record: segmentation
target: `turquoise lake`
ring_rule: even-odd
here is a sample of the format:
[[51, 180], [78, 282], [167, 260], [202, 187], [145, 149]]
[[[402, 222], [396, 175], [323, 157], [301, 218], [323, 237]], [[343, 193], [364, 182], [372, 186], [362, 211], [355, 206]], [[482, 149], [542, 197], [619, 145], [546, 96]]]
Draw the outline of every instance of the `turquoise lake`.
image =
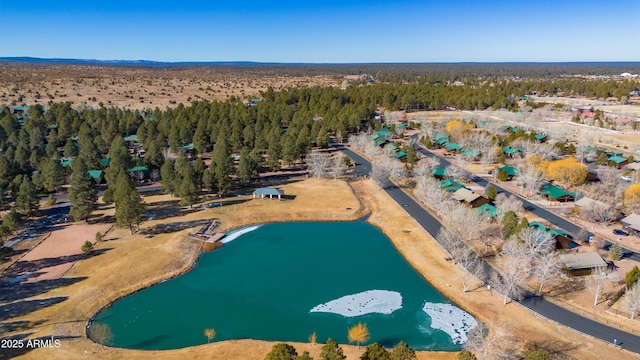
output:
[[[203, 254], [190, 272], [125, 297], [98, 313], [93, 323], [107, 323], [114, 335], [110, 346], [138, 349], [173, 349], [203, 344], [208, 340], [203, 334], [204, 328], [215, 328], [215, 341], [246, 338], [273, 341], [306, 341], [315, 330], [319, 344], [330, 337], [340, 343], [347, 343], [347, 328], [360, 322], [367, 323], [372, 341], [390, 347], [402, 340], [418, 350], [459, 350], [472, 318], [456, 307], [418, 274], [397, 251], [389, 239], [378, 229], [364, 222], [309, 222], [271, 224], [241, 229], [226, 236], [232, 240], [213, 252]], [[357, 316], [345, 316], [335, 313], [309, 311], [315, 307], [352, 294], [382, 289], [387, 293], [402, 295], [401, 307]], [[423, 309], [425, 303], [446, 307], [440, 316], [430, 316]], [[373, 306], [378, 309], [391, 305], [390, 299], [367, 300], [362, 306]], [[461, 313], [467, 316], [467, 329], [455, 321]], [[361, 308], [352, 303], [342, 307], [344, 311], [353, 311]], [[140, 261], [154, 261], [150, 258]]]

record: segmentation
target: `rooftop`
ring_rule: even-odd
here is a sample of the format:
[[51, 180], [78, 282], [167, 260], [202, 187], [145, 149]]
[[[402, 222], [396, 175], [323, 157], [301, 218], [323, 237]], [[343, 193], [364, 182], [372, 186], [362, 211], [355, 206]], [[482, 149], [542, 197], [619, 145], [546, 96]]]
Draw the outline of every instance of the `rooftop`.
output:
[[583, 252], [581, 253], [576, 253], [564, 254], [558, 255], [561, 262], [564, 263], [568, 270], [573, 270], [594, 268], [607, 266], [606, 262], [602, 258], [597, 252]]
[[284, 190], [282, 190], [274, 188], [258, 188], [252, 193], [255, 195], [272, 195], [276, 196], [284, 194]]

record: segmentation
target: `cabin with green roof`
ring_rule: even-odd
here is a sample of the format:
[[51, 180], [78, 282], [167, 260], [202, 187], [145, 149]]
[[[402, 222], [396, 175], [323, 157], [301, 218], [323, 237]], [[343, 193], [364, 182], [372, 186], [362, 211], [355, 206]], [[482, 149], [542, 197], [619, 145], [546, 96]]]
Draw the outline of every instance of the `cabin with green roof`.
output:
[[440, 188], [445, 190], [447, 191], [454, 192], [464, 187], [462, 184], [450, 179], [445, 179], [439, 186]]
[[135, 135], [131, 135], [123, 137], [124, 141], [128, 143], [132, 143], [139, 142], [137, 135], [133, 134]]
[[486, 217], [491, 220], [495, 219], [498, 213], [498, 209], [494, 206], [488, 203], [486, 203], [476, 208], [476, 212]]
[[465, 157], [469, 159], [475, 160], [480, 157], [481, 153], [480, 151], [469, 148], [466, 149], [461, 151], [460, 154]]
[[445, 149], [452, 152], [458, 152], [462, 147], [462, 146], [454, 142], [449, 142], [445, 145]]
[[547, 135], [543, 133], [537, 133], [536, 135], [535, 133], [534, 139], [538, 142], [545, 142], [547, 139]]
[[511, 180], [514, 175], [515, 177], [518, 173], [518, 170], [514, 167], [513, 166], [505, 165], [505, 166], [498, 168], [498, 173], [500, 173], [504, 170], [507, 175], [509, 180]]
[[554, 201], [563, 202], [575, 201], [575, 196], [576, 196], [575, 192], [568, 192], [561, 188], [554, 185], [549, 184], [542, 186], [541, 191], [542, 196]]
[[535, 228], [544, 234], [550, 235], [556, 241], [555, 245], [557, 249], [571, 249], [577, 247], [578, 245], [572, 241], [573, 237], [568, 233], [562, 229], [549, 227], [537, 221], [532, 221], [534, 222], [529, 223], [529, 226]]
[[96, 185], [98, 185], [102, 183], [104, 179], [104, 175], [103, 170], [88, 170], [88, 173], [94, 181]]
[[522, 157], [525, 151], [525, 149], [520, 147], [515, 147], [507, 146], [502, 149], [502, 150], [505, 155], [509, 157]]
[[436, 178], [441, 179], [445, 177], [446, 173], [446, 169], [443, 167], [437, 167], [439, 168], [434, 168], [431, 173], [432, 176]]
[[406, 160], [407, 156], [407, 153], [403, 151], [394, 155], [394, 158], [398, 159], [402, 161]]
[[628, 159], [617, 154], [615, 154], [607, 159], [609, 163], [610, 164], [618, 169], [628, 164]]

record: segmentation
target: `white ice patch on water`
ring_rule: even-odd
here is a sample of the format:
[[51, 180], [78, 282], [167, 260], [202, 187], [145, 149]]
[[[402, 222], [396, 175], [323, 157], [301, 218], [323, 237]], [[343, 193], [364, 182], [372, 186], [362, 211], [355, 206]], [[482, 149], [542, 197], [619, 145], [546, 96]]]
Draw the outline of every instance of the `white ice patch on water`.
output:
[[422, 309], [431, 319], [431, 328], [442, 330], [449, 335], [455, 344], [464, 344], [467, 340], [467, 333], [477, 325], [477, 321], [469, 314], [463, 310], [451, 304], [435, 303], [426, 302]]
[[225, 237], [220, 240], [223, 243], [228, 243], [245, 234], [256, 230], [261, 226], [249, 226], [232, 231], [225, 236]]
[[353, 317], [371, 313], [390, 314], [397, 310], [402, 308], [402, 297], [400, 293], [392, 291], [382, 290], [370, 290], [363, 292], [345, 296], [316, 306], [309, 311], [312, 312], [321, 312], [338, 314], [347, 317]]

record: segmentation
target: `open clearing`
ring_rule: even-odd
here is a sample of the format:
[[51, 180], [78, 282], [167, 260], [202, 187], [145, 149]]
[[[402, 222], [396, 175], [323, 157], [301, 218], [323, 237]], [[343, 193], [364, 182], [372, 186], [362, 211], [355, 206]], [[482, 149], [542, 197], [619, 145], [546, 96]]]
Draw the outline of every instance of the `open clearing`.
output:
[[[463, 294], [457, 273], [460, 269], [445, 260], [446, 255], [429, 235], [392, 200], [369, 180], [353, 182], [350, 186], [342, 181], [310, 179], [281, 186], [287, 195], [295, 195], [295, 201], [253, 200], [241, 202], [234, 198], [224, 200], [236, 200], [236, 204], [205, 210], [178, 208], [173, 201], [178, 200], [166, 195], [149, 196], [144, 199], [151, 207], [173, 209], [177, 211], [175, 216], [143, 223], [143, 231], [169, 223], [176, 224], [215, 217], [220, 219], [225, 229], [263, 222], [319, 220], [355, 220], [370, 211], [369, 222], [381, 228], [412, 266], [445, 295], [494, 329], [556, 349], [579, 359], [624, 358], [630, 355], [534, 315], [516, 304], [502, 305], [502, 299], [482, 287]], [[96, 248], [104, 253], [78, 262], [68, 273], [66, 277], [79, 277], [77, 281], [64, 287], [57, 287], [30, 299], [65, 298], [57, 303], [32, 309], [28, 314], [10, 319], [10, 324], [17, 328], [13, 333], [30, 333], [29, 337], [62, 338], [62, 346], [58, 349], [38, 349], [24, 352], [24, 358], [40, 359], [107, 358], [150, 358], [167, 359], [186, 358], [262, 359], [274, 343], [250, 340], [225, 341], [172, 351], [140, 351], [103, 347], [85, 338], [85, 324], [100, 309], [116, 299], [188, 270], [196, 259], [203, 244], [185, 236], [190, 229], [166, 233], [158, 233], [147, 239], [143, 234], [129, 235], [127, 229], [115, 229]], [[456, 359], [456, 353], [423, 352], [419, 354], [419, 359]], [[318, 359], [321, 345], [292, 343], [300, 353], [305, 350]], [[349, 359], [356, 359], [365, 350], [354, 346], [342, 345]], [[103, 211], [112, 215], [112, 207]]]

